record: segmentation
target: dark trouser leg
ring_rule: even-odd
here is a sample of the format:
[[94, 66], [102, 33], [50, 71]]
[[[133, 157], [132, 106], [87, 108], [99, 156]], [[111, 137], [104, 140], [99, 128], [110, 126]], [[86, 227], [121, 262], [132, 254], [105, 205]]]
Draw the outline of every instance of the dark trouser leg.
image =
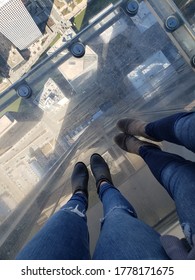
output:
[[178, 215], [185, 234], [189, 242], [191, 242], [191, 233], [195, 234], [195, 163], [184, 159], [180, 156], [165, 152], [164, 152], [157, 148], [146, 146], [140, 148], [139, 153], [141, 157], [145, 160], [151, 171], [155, 177], [162, 185], [168, 192], [175, 202]]
[[195, 152], [195, 113], [180, 113], [173, 115], [150, 123], [146, 126], [145, 130], [148, 135], [154, 138], [161, 140], [165, 140], [175, 144], [182, 145], [194, 152]]

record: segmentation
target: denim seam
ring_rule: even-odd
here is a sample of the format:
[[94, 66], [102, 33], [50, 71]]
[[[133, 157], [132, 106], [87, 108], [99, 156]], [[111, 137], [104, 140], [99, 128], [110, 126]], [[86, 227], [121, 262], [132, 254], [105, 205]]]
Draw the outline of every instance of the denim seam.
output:
[[127, 208], [129, 207], [120, 206], [116, 206], [112, 208], [105, 216], [106, 217], [101, 218], [100, 221], [102, 224], [104, 222], [111, 213], [112, 212], [117, 209], [120, 209], [125, 210], [129, 213], [130, 213], [131, 216], [135, 217], [135, 213], [131, 210]]

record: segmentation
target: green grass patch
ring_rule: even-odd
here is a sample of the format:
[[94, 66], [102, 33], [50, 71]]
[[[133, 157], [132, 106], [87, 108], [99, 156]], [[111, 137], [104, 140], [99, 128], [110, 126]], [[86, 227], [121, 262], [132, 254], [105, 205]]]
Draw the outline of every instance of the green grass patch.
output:
[[19, 98], [16, 100], [11, 104], [3, 110], [0, 112], [0, 117], [1, 117], [7, 112], [18, 112], [21, 104], [22, 98]]
[[57, 41], [62, 37], [60, 36], [62, 36], [59, 32], [54, 39], [50, 44], [49, 47], [53, 47]]
[[118, 0], [95, 0], [91, 2], [90, 2], [84, 10], [80, 13], [74, 17], [73, 22], [74, 25], [77, 29], [79, 31], [88, 25], [90, 19], [91, 19], [99, 13], [104, 9], [111, 4], [114, 4], [118, 2]]
[[63, 16], [65, 16], [69, 13], [68, 8], [65, 8], [62, 12]]
[[85, 9], [75, 17], [73, 23], [75, 27], [76, 27], [78, 31], [81, 30], [81, 26], [82, 27], [85, 15], [87, 9]]
[[84, 0], [76, 0], [76, 3], [79, 4]]

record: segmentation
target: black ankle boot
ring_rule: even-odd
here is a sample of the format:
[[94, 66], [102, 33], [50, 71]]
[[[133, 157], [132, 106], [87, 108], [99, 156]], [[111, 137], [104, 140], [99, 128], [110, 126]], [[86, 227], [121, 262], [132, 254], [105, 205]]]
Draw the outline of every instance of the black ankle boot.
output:
[[105, 161], [99, 154], [96, 153], [92, 155], [90, 161], [91, 168], [93, 175], [95, 178], [96, 182], [97, 192], [99, 192], [99, 187], [101, 183], [101, 182], [105, 181], [113, 185], [113, 184], [109, 168], [106, 162]]
[[77, 162], [75, 166], [71, 177], [72, 189], [73, 194], [74, 194], [79, 191], [81, 191], [86, 194], [86, 195], [88, 199], [88, 181], [89, 177], [88, 170], [86, 166], [83, 162]]

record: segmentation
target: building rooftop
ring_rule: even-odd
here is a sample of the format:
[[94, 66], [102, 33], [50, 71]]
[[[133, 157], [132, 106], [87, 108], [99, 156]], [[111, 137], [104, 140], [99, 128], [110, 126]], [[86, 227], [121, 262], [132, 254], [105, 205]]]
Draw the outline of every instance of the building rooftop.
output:
[[[113, 138], [118, 132], [116, 125], [117, 120], [124, 117], [134, 117], [150, 121], [184, 110], [189, 111], [194, 110], [195, 83], [194, 70], [190, 62], [195, 52], [195, 39], [185, 23], [175, 32], [167, 32], [164, 26], [164, 22], [173, 7], [169, 5], [169, 1], [146, 1], [139, 1], [139, 10], [137, 16], [131, 17], [126, 9], [127, 0], [113, 4], [105, 10], [102, 8], [99, 14], [90, 18], [90, 23], [79, 31], [70, 41], [66, 42], [35, 66], [18, 81], [0, 95], [1, 101], [0, 105], [2, 112], [13, 110], [18, 113], [17, 125], [21, 126], [10, 140], [10, 135], [5, 135], [1, 140], [5, 150], [0, 159], [1, 163], [2, 176], [5, 190], [10, 193], [10, 211], [2, 211], [1, 223], [0, 258], [12, 259], [21, 247], [44, 223], [55, 212], [70, 198], [71, 194], [70, 178], [74, 165], [77, 161], [84, 161], [89, 168], [90, 154], [97, 152], [105, 158], [111, 169], [114, 183], [134, 206], [140, 219], [152, 226], [160, 232], [164, 232], [175, 226], [178, 222], [174, 203], [153, 176], [141, 158], [135, 155], [124, 152], [115, 145]], [[93, 252], [100, 226], [99, 221], [102, 215], [102, 207], [97, 195], [94, 180], [90, 173], [89, 186], [89, 199], [88, 222], [91, 239], [91, 250]], [[189, 159], [193, 159], [193, 154], [185, 149], [163, 141], [162, 146], [164, 150], [176, 153]], [[31, 88], [33, 93], [31, 98], [20, 100], [16, 93], [17, 86], [25, 81]], [[80, 58], [73, 56], [71, 52], [71, 45], [79, 41], [85, 46], [85, 55]], [[13, 201], [14, 194], [19, 197]], [[66, 102], [61, 102], [63, 95]], [[53, 80], [54, 89], [50, 87]], [[164, 13], [158, 11], [160, 5], [161, 9]]]
[[1, 55], [3, 58], [5, 62], [4, 63], [6, 66], [6, 62], [10, 68], [13, 69], [23, 62], [24, 62], [24, 59], [19, 52], [11, 43], [7, 38], [0, 33], [0, 51]]
[[13, 126], [16, 122], [16, 120], [13, 120], [9, 115], [9, 113], [6, 114], [0, 118], [0, 138], [3, 133], [4, 133]]
[[0, 0], [0, 8], [6, 4], [6, 3], [10, 1], [11, 0]]

